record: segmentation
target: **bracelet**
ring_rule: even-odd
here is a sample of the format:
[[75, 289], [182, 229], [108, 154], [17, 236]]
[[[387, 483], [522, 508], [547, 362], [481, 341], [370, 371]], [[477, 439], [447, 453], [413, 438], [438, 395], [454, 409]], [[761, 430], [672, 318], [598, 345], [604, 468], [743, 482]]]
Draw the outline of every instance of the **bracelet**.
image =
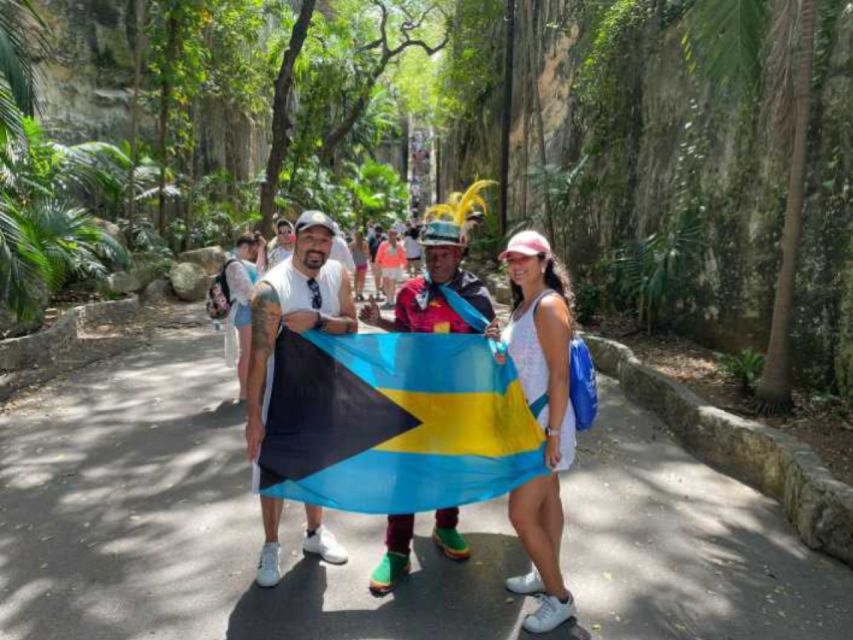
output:
[[551, 428], [550, 426], [546, 426], [545, 431], [547, 437], [560, 437], [561, 433], [560, 434], [560, 430]]
[[320, 311], [316, 311], [317, 318], [314, 324], [313, 329], [318, 330], [322, 330], [325, 323], [323, 315]]

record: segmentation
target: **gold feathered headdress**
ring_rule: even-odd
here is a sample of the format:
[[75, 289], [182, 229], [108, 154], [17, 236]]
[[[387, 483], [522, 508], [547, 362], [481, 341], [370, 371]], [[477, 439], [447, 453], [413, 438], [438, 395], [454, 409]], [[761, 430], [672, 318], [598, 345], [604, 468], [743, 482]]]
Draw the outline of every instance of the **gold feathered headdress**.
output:
[[426, 209], [424, 221], [439, 220], [452, 222], [464, 228], [467, 217], [476, 210], [481, 209], [483, 213], [487, 213], [487, 205], [485, 201], [479, 194], [484, 188], [498, 184], [492, 180], [481, 180], [474, 182], [464, 193], [455, 192], [450, 195], [446, 203], [434, 205]]

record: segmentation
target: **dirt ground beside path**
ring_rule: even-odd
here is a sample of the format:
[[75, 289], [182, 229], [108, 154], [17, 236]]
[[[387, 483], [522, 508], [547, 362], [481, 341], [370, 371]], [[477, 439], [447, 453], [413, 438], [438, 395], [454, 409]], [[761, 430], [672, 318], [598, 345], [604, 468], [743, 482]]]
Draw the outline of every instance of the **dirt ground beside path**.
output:
[[[252, 585], [262, 534], [243, 449], [242, 410], [227, 400], [237, 393], [233, 372], [223, 366], [221, 337], [189, 319], [154, 331], [149, 344], [82, 369], [19, 398], [0, 415], [0, 636], [3, 640], [196, 639], [265, 640], [269, 638], [434, 640], [438, 638], [526, 638], [519, 624], [536, 603], [504, 592], [503, 578], [526, 569], [527, 561], [507, 520], [505, 498], [463, 508], [460, 529], [468, 536], [475, 556], [468, 563], [454, 564], [441, 557], [429, 542], [431, 515], [417, 517], [414, 574], [386, 598], [373, 598], [366, 589], [370, 573], [383, 551], [384, 517], [328, 512], [327, 523], [349, 550], [351, 561], [338, 568], [303, 558], [299, 547], [304, 514], [299, 504], [287, 504], [282, 531], [286, 576], [276, 589], [262, 590]], [[568, 525], [560, 559], [580, 608], [579, 625], [549, 634], [552, 638], [754, 640], [846, 640], [853, 625], [853, 571], [805, 548], [774, 502], [685, 454], [655, 417], [629, 403], [612, 380], [601, 378], [601, 419], [593, 431], [580, 435], [577, 467], [560, 478]]]
[[636, 334], [627, 338], [616, 338], [632, 349], [643, 362], [669, 377], [687, 386], [701, 397], [718, 407], [746, 418], [757, 420], [793, 436], [814, 448], [836, 478], [853, 486], [853, 409], [837, 397], [798, 390], [794, 391], [795, 408], [792, 415], [784, 417], [758, 417], [751, 406], [752, 398], [742, 391], [739, 383], [723, 372], [713, 351], [678, 336], [648, 336]]

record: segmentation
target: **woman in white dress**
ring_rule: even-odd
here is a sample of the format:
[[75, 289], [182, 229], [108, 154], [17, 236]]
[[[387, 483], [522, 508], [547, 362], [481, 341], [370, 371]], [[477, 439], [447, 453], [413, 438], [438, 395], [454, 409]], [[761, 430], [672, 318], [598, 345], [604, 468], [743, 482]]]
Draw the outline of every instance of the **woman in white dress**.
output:
[[523, 626], [529, 632], [546, 633], [576, 615], [573, 597], [566, 588], [559, 564], [559, 556], [564, 520], [557, 472], [567, 470], [573, 462], [575, 446], [575, 415], [569, 399], [569, 347], [573, 331], [570, 287], [565, 272], [553, 256], [548, 241], [536, 231], [523, 231], [514, 236], [500, 258], [506, 261], [514, 300], [514, 308], [510, 321], [501, 334], [516, 367], [527, 400], [547, 436], [545, 462], [554, 473], [533, 479], [510, 494], [509, 517], [534, 566], [529, 574], [508, 578], [506, 585], [511, 592], [528, 595], [544, 593], [539, 609], [525, 619]]

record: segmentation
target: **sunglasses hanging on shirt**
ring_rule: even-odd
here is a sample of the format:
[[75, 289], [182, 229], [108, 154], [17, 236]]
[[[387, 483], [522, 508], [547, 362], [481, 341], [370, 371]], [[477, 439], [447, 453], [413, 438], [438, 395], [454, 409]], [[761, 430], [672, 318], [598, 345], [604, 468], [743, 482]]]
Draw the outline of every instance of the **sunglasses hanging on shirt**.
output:
[[321, 309], [322, 305], [322, 297], [319, 284], [317, 282], [313, 277], [307, 280], [308, 286], [311, 291], [312, 295], [312, 308], [316, 310]]

